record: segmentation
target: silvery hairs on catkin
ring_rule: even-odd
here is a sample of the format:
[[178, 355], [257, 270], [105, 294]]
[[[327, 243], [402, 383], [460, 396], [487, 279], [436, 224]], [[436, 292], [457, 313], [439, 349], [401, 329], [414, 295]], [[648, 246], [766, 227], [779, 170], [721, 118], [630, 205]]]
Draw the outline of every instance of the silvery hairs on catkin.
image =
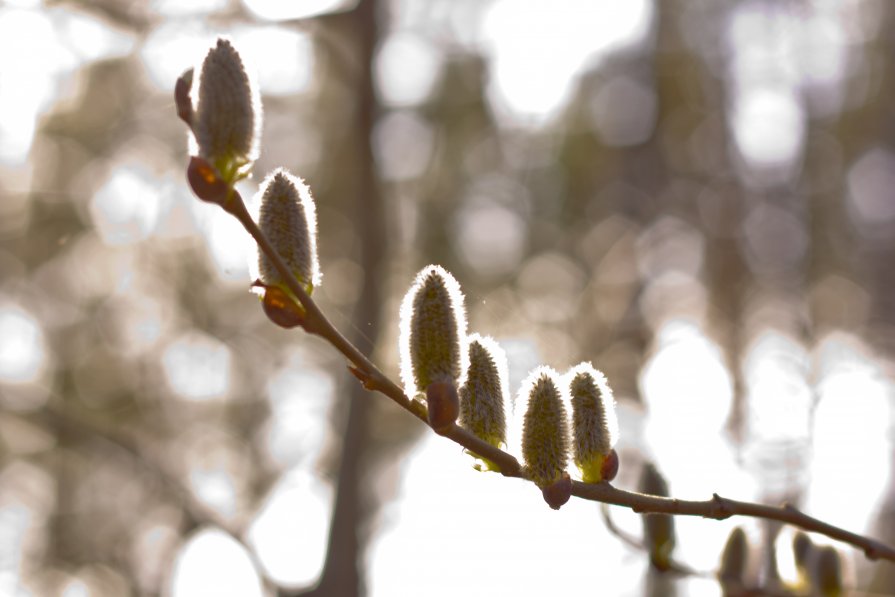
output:
[[194, 117], [194, 131], [199, 155], [220, 170], [222, 175], [229, 180], [234, 173], [223, 171], [237, 169], [258, 158], [261, 123], [261, 104], [256, 87], [252, 82], [238, 53], [227, 39], [219, 38], [203, 60], [199, 77], [198, 99]]
[[400, 323], [401, 372], [406, 391], [410, 397], [424, 391], [434, 382], [449, 382], [457, 386], [463, 383], [467, 366], [467, 355], [460, 345], [465, 341], [466, 323], [463, 295], [459, 285], [450, 273], [436, 265], [429, 265], [421, 270], [402, 301]]
[[[316, 247], [316, 209], [309, 187], [299, 178], [294, 176], [284, 169], [278, 168], [269, 174], [263, 182], [258, 193], [259, 211], [259, 227], [268, 238], [290, 270], [306, 288], [309, 293], [320, 284], [321, 276]], [[259, 276], [266, 285], [285, 287], [285, 282], [269, 257], [260, 251], [258, 260]]]

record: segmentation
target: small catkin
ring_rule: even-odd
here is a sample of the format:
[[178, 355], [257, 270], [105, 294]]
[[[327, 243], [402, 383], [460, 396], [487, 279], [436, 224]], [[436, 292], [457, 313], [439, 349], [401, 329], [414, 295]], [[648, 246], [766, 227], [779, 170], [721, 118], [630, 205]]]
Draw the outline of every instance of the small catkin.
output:
[[[643, 516], [644, 539], [650, 551], [651, 564], [657, 569], [663, 571], [668, 569], [671, 563], [671, 555], [676, 543], [673, 517], [666, 514], [649, 514]], [[667, 482], [652, 463], [646, 462], [643, 467], [637, 489], [642, 493], [664, 497], [669, 497], [669, 488]]]
[[550, 368], [541, 367], [534, 370], [523, 384], [519, 399], [523, 411], [521, 446], [522, 455], [528, 475], [534, 483], [543, 489], [562, 479], [567, 467], [569, 451], [569, 423], [564, 401], [557, 382], [558, 374]]
[[814, 568], [812, 584], [816, 594], [825, 597], [841, 597], [844, 593], [843, 573], [841, 557], [833, 546], [827, 545], [818, 548]]
[[405, 296], [401, 308], [401, 370], [406, 392], [411, 396], [425, 392], [431, 383], [448, 382], [459, 386], [466, 367], [466, 357], [460, 343], [465, 341], [466, 323], [462, 294], [459, 285], [450, 273], [436, 265], [429, 265], [419, 272], [413, 284]]
[[809, 568], [811, 560], [815, 557], [815, 547], [809, 536], [803, 532], [798, 531], [793, 538], [793, 554], [796, 567], [800, 575], [807, 578], [809, 574]]
[[460, 407], [459, 424], [493, 446], [498, 447], [506, 443], [506, 413], [508, 401], [507, 388], [507, 370], [505, 353], [493, 339], [473, 334], [468, 339], [469, 367], [467, 371], [466, 382], [460, 389]]
[[[305, 287], [309, 294], [320, 284], [321, 277], [316, 244], [316, 215], [315, 206], [309, 188], [301, 179], [290, 174], [285, 169], [279, 168], [270, 173], [263, 182], [258, 193], [260, 197], [259, 227], [275, 248], [290, 270]], [[291, 295], [273, 261], [263, 252], [259, 252], [258, 264], [261, 281], [266, 285], [279, 287]]]
[[618, 426], [613, 395], [604, 375], [592, 367], [591, 363], [581, 363], [570, 370], [568, 375], [572, 408], [573, 456], [574, 462], [581, 472], [583, 480], [588, 483], [596, 483], [604, 480], [602, 472], [603, 464], [612, 451], [618, 437]]
[[198, 100], [193, 120], [198, 153], [216, 168], [228, 183], [232, 183], [242, 175], [241, 169], [258, 157], [258, 140], [261, 122], [261, 107], [260, 100], [237, 51], [228, 40], [220, 37], [204, 58], [199, 77]]
[[731, 584], [739, 586], [744, 585], [748, 564], [748, 544], [745, 533], [741, 527], [735, 527], [731, 532], [724, 547], [718, 572], [718, 577], [722, 584]]

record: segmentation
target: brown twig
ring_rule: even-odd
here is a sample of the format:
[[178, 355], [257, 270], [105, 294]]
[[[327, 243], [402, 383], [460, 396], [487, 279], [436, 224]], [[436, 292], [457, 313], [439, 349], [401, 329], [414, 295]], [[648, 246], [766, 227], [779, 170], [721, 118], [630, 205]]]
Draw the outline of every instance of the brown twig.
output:
[[[571, 495], [585, 499], [629, 508], [638, 513], [662, 513], [675, 515], [694, 516], [722, 520], [735, 515], [775, 520], [798, 527], [806, 531], [819, 533], [861, 549], [869, 560], [883, 559], [895, 562], [895, 549], [874, 539], [850, 532], [807, 515], [788, 504], [778, 507], [734, 500], [714, 494], [710, 500], [694, 501], [648, 495], [619, 489], [607, 483], [590, 484], [574, 481]], [[426, 406], [407, 397], [401, 388], [392, 381], [336, 329], [297, 280], [253, 220], [238, 192], [233, 191], [223, 207], [240, 221], [262, 250], [271, 260], [307, 313], [305, 329], [324, 338], [348, 359], [355, 375], [367, 386], [388, 397], [426, 424]], [[504, 476], [526, 478], [525, 472], [516, 458], [478, 438], [468, 431], [454, 424], [443, 434], [468, 450], [497, 464]]]
[[[352, 372], [366, 387], [371, 388], [388, 397], [422, 421], [427, 422], [425, 406], [407, 397], [402, 390], [336, 329], [297, 280], [249, 214], [240, 195], [235, 190], [225, 205], [226, 210], [237, 218], [272, 261], [289, 288], [299, 300], [306, 313], [306, 320], [303, 327], [309, 332], [323, 337], [348, 359], [352, 367]], [[514, 457], [482, 440], [459, 426], [455, 425], [444, 434], [467, 449], [498, 464], [504, 476], [521, 477], [521, 467]]]
[[581, 498], [626, 507], [638, 513], [658, 513], [689, 516], [698, 516], [718, 520], [723, 520], [732, 516], [744, 516], [774, 520], [795, 526], [810, 532], [816, 532], [852, 545], [862, 550], [869, 560], [882, 559], [895, 561], [895, 549], [878, 541], [840, 528], [807, 515], [790, 504], [785, 504], [778, 507], [729, 499], [714, 493], [711, 499], [703, 501], [684, 500], [648, 495], [619, 489], [607, 483], [591, 484], [573, 482], [572, 494]]

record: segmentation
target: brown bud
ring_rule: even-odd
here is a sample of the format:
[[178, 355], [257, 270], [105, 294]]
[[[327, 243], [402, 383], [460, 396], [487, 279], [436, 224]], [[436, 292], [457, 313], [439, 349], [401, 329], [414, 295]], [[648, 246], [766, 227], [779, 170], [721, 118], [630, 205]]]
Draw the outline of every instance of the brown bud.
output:
[[560, 478], [560, 479], [547, 486], [542, 489], [542, 494], [545, 501], [552, 509], [557, 510], [567, 502], [571, 497], [572, 483], [570, 475], [565, 471]]
[[607, 455], [603, 459], [601, 466], [601, 477], [604, 482], [612, 481], [617, 475], [619, 468], [619, 458], [615, 449], [611, 449]]
[[189, 68], [177, 80], [175, 86], [175, 103], [178, 116], [192, 128], [193, 116], [193, 107], [190, 94], [193, 80], [193, 69]]
[[305, 314], [304, 309], [281, 288], [274, 286], [266, 286], [264, 290], [262, 301], [263, 309], [268, 318], [272, 322], [281, 327], [289, 329], [304, 324]]
[[435, 432], [444, 435], [454, 424], [459, 414], [460, 406], [459, 398], [456, 387], [452, 381], [442, 381], [429, 384], [426, 389], [426, 399], [428, 407], [427, 417], [430, 425]]
[[190, 161], [187, 172], [188, 181], [193, 191], [197, 197], [205, 201], [222, 205], [230, 192], [230, 187], [218, 174], [214, 167], [201, 157], [193, 156]]

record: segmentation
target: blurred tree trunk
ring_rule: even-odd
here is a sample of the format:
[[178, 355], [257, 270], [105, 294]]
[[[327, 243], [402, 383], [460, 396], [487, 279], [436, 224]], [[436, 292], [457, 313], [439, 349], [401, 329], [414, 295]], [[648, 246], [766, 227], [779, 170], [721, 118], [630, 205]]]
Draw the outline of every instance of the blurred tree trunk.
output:
[[[354, 333], [350, 340], [367, 355], [371, 355], [377, 342], [381, 308], [384, 300], [382, 279], [386, 252], [385, 213], [372, 151], [371, 137], [378, 110], [373, 83], [372, 63], [378, 36], [376, 0], [360, 0], [356, 8], [349, 13], [334, 16], [335, 24], [355, 45], [357, 70], [349, 139], [352, 143], [355, 179], [347, 182], [352, 192], [354, 234], [359, 244], [358, 263], [364, 274], [352, 319]], [[368, 438], [370, 394], [359, 384], [348, 379], [342, 403], [348, 410], [342, 433], [342, 446], [328, 547], [320, 582], [309, 594], [325, 596], [352, 596], [365, 594], [365, 575], [362, 565], [363, 539], [360, 535], [372, 496], [363, 490], [364, 455]]]

